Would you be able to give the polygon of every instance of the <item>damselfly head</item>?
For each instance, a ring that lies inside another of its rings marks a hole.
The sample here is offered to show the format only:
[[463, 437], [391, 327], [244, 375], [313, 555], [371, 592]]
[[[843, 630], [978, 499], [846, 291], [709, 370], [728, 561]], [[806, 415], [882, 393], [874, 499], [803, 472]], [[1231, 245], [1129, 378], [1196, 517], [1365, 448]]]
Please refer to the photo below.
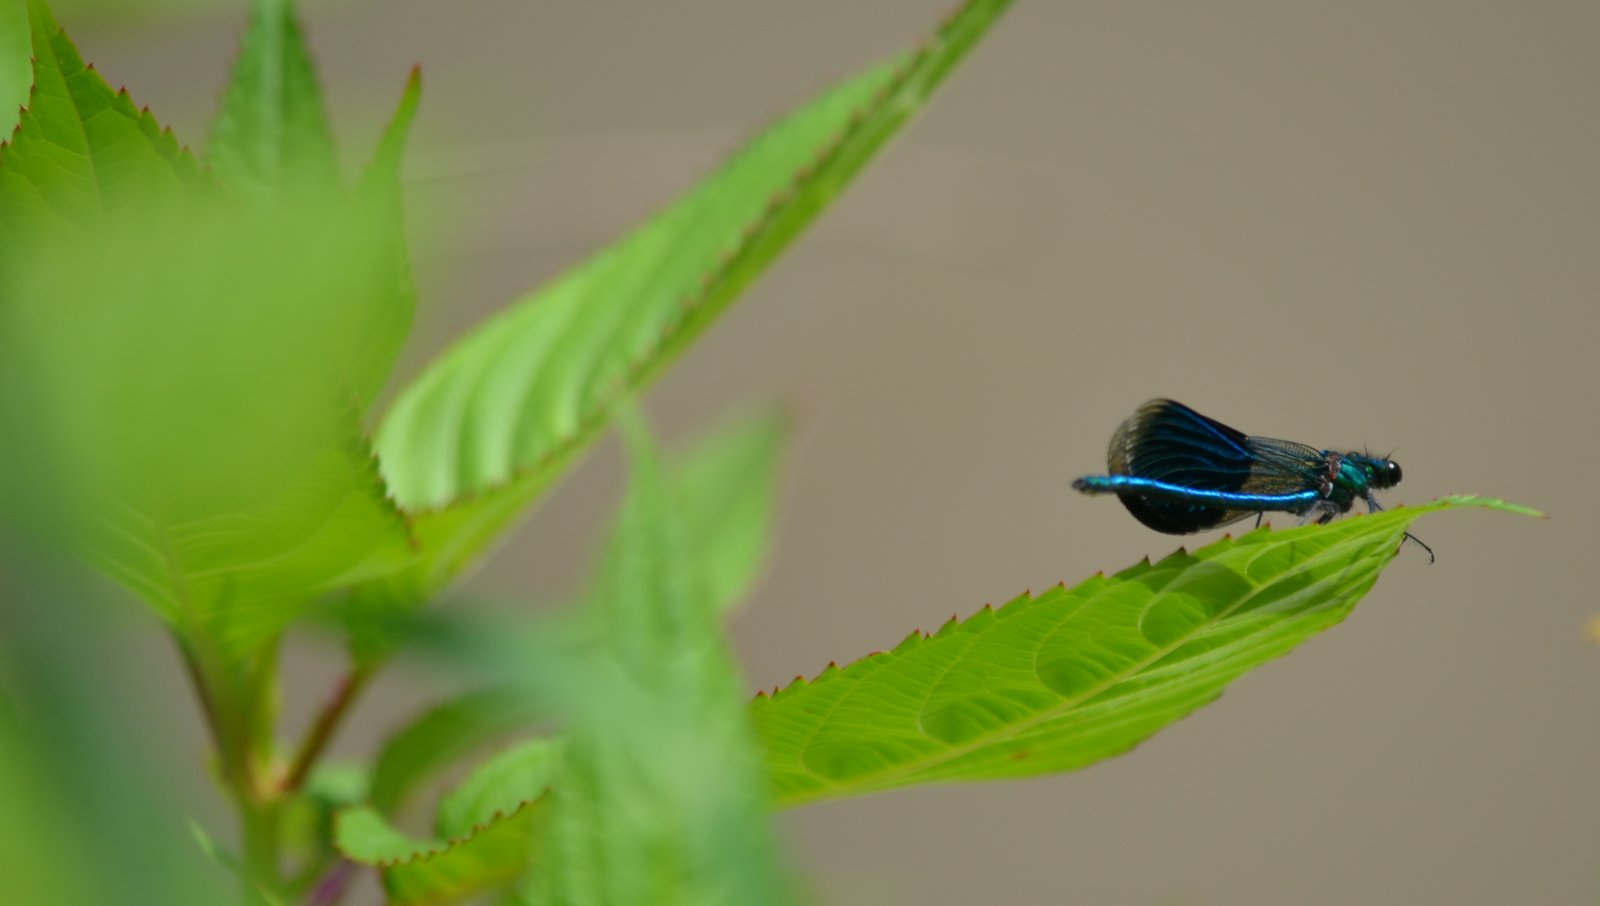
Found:
[[1400, 482], [1403, 474], [1400, 465], [1396, 462], [1387, 458], [1373, 457], [1361, 454], [1349, 454], [1345, 459], [1357, 462], [1366, 473], [1369, 485], [1375, 489], [1385, 489], [1393, 487]]

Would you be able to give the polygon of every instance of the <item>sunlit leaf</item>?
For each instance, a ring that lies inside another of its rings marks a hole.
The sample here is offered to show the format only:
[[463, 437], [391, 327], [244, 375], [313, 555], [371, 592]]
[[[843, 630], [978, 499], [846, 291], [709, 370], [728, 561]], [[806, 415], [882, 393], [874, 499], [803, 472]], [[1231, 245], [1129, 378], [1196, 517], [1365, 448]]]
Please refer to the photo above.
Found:
[[113, 91], [97, 72], [87, 67], [42, 0], [28, 0], [33, 58], [33, 91], [15, 136], [0, 157], [0, 226], [16, 241], [45, 229], [75, 232], [96, 227], [107, 214], [121, 213], [166, 197], [178, 197], [201, 182], [195, 161], [147, 110], [141, 111], [125, 92]]
[[718, 171], [648, 224], [490, 321], [459, 342], [403, 392], [382, 423], [377, 443], [385, 473], [401, 504], [415, 513], [421, 556], [408, 580], [380, 590], [382, 598], [419, 602], [473, 558], [584, 451], [606, 421], [609, 403], [648, 381], [708, 326], [834, 197], [902, 124], [923, 106], [936, 85], [1008, 5], [1007, 0], [972, 0], [916, 50], [831, 89], [757, 136]]
[[1343, 620], [1394, 557], [1410, 524], [1424, 513], [1475, 506], [1527, 514], [1533, 511], [1494, 500], [1457, 496], [1421, 506], [1284, 531], [1261, 530], [1107, 576], [1096, 576], [1070, 589], [1059, 587], [948, 623], [930, 636], [915, 631], [896, 647], [757, 699], [752, 708], [779, 804], [790, 805], [920, 784], [1002, 779], [1073, 770], [1126, 751], [1170, 723], [1214, 700], [1231, 681]]

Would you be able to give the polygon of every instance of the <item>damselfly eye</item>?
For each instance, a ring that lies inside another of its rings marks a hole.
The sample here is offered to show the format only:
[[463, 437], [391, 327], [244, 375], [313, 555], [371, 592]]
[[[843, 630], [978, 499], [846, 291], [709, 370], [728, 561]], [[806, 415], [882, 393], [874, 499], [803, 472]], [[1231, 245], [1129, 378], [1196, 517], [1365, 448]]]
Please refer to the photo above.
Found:
[[1393, 486], [1399, 483], [1402, 477], [1402, 470], [1398, 463], [1393, 461], [1389, 461], [1386, 466], [1386, 476], [1387, 486]]

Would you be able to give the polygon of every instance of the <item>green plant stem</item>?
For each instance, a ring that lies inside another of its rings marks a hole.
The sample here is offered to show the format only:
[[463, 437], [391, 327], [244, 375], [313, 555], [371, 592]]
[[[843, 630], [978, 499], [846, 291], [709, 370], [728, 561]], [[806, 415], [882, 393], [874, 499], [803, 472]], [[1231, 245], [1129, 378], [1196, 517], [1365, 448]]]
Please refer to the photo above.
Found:
[[241, 814], [243, 860], [246, 888], [242, 901], [249, 906], [255, 906], [272, 901], [282, 885], [280, 874], [280, 804], [277, 800], [267, 801], [254, 799], [238, 801]]
[[281, 811], [283, 799], [273, 785], [260, 782], [270, 769], [278, 696], [278, 650], [276, 644], [262, 653], [255, 665], [223, 665], [194, 633], [180, 633], [177, 640], [215, 747], [221, 779], [239, 815], [244, 875], [242, 901], [250, 906], [276, 902], [284, 885], [281, 873]]
[[372, 673], [367, 667], [355, 666], [342, 678], [320, 711], [312, 727], [303, 741], [289, 769], [280, 782], [279, 793], [288, 794], [299, 789], [317, 762], [352, 703], [365, 687]]

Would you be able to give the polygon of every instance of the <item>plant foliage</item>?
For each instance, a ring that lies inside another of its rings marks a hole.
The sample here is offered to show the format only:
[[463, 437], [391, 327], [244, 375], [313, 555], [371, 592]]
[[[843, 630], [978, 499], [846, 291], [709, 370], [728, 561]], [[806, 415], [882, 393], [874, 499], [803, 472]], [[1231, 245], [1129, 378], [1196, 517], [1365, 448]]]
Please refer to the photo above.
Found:
[[[402, 164], [422, 89], [416, 69], [365, 168], [346, 176], [304, 32], [290, 0], [253, 0], [238, 57], [200, 157], [84, 61], [43, 0], [0, 1], [0, 233], [0, 528], [5, 636], [0, 642], [0, 831], [0, 876], [27, 902], [216, 902], [212, 875], [231, 872], [248, 904], [337, 903], [356, 869], [376, 871], [392, 904], [459, 904], [499, 890], [507, 903], [788, 903], [799, 894], [768, 820], [773, 807], [925, 783], [997, 779], [1073, 769], [1120, 752], [1217, 696], [1229, 681], [1342, 619], [1376, 579], [1413, 519], [1439, 509], [1511, 505], [1468, 497], [1285, 533], [1260, 532], [1007, 604], [749, 703], [722, 624], [753, 585], [769, 547], [787, 417], [773, 409], [731, 421], [672, 458], [659, 454], [634, 398], [725, 311], [920, 109], [1010, 3], [969, 0], [914, 49], [868, 68], [782, 116], [656, 217], [468, 333], [378, 408], [418, 303], [406, 241]], [[61, 554], [94, 567], [143, 601], [172, 631], [215, 748], [215, 775], [240, 819], [236, 841], [193, 824], [199, 869], [165, 843], [183, 823], [152, 805], [156, 738], [127, 729], [103, 694], [130, 687], [65, 640], [83, 585], [58, 581]], [[512, 526], [615, 423], [631, 466], [627, 498], [578, 604], [528, 631], [431, 636], [419, 611]], [[483, 682], [400, 725], [366, 766], [325, 764], [327, 745], [363, 688], [406, 645], [454, 655]], [[296, 745], [278, 740], [279, 654], [286, 629], [312, 615], [347, 632], [350, 668]], [[442, 778], [465, 777], [429, 802]], [[420, 808], [432, 829], [410, 830]]]
[[1069, 589], [1063, 585], [949, 622], [932, 635], [915, 631], [894, 648], [759, 697], [752, 708], [779, 804], [789, 805], [919, 784], [1002, 779], [1073, 770], [1126, 751], [1163, 727], [1217, 698], [1229, 682], [1343, 620], [1393, 557], [1412, 521], [1427, 513], [1467, 506], [1532, 513], [1494, 499], [1456, 497], [1320, 526], [1274, 531], [1268, 528], [1106, 576], [1100, 574]]

